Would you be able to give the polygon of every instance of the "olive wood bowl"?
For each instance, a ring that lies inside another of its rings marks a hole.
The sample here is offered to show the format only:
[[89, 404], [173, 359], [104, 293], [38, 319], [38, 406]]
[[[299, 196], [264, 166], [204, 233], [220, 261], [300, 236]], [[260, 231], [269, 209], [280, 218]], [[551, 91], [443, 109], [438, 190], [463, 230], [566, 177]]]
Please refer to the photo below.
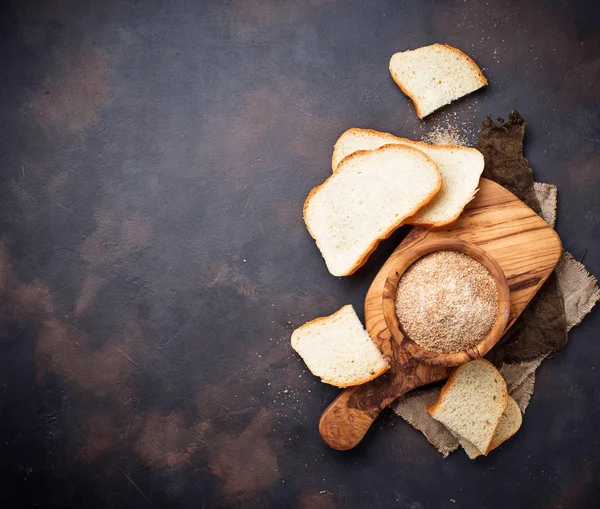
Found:
[[[452, 239], [445, 239], [419, 244], [396, 259], [391, 267], [386, 280], [382, 297], [382, 303], [385, 322], [395, 341], [404, 347], [413, 358], [429, 364], [452, 367], [484, 356], [497, 342], [503, 334], [507, 324], [510, 312], [510, 294], [509, 287], [502, 269], [494, 259], [482, 249], [475, 245], [462, 240]], [[498, 303], [496, 317], [493, 325], [486, 337], [478, 344], [464, 351], [453, 353], [440, 353], [428, 350], [420, 346], [404, 334], [396, 313], [395, 302], [398, 284], [407, 269], [419, 259], [434, 252], [447, 250], [462, 253], [471, 257], [483, 265], [488, 271], [494, 280], [498, 291]]]

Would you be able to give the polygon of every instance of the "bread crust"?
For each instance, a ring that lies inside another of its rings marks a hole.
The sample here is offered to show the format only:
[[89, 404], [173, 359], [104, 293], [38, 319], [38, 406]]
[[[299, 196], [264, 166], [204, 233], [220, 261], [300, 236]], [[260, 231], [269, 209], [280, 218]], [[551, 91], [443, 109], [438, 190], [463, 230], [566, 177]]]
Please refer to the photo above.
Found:
[[335, 312], [329, 315], [315, 318], [305, 323], [299, 327], [295, 329], [292, 334], [291, 343], [292, 347], [295, 351], [295, 344], [298, 344], [294, 340], [294, 334], [298, 331], [311, 326], [322, 321], [328, 320], [339, 314], [340, 314], [348, 308], [353, 308], [352, 304], [348, 304], [343, 306]]
[[340, 385], [330, 380], [325, 378], [321, 378], [322, 383], [326, 383], [342, 389], [355, 386], [361, 385], [369, 382], [375, 379], [380, 376], [384, 373], [390, 368], [389, 363], [387, 366], [375, 373], [371, 376], [361, 379], [352, 384]]
[[[350, 128], [340, 135], [340, 136], [334, 145], [334, 151], [342, 137], [348, 133], [353, 133], [355, 132], [363, 134], [367, 133], [373, 135], [380, 137], [384, 137], [399, 143], [388, 144], [381, 146], [396, 145], [405, 145], [412, 148], [413, 143], [428, 149], [439, 150], [451, 149], [471, 152], [475, 152], [482, 155], [478, 150], [473, 148], [459, 145], [434, 145], [421, 141], [414, 141], [409, 139], [396, 136], [392, 134], [371, 129], [359, 128]], [[354, 152], [341, 159], [336, 168], [333, 168], [333, 157], [332, 160], [332, 164], [333, 172], [335, 173], [343, 161], [350, 157]], [[356, 151], [359, 152], [368, 152], [369, 150]]]
[[[480, 88], [488, 85], [488, 81], [483, 74], [480, 68], [471, 57], [459, 49], [444, 43], [437, 43], [429, 46], [435, 47], [438, 46], [443, 47], [463, 57], [470, 66], [477, 73], [479, 78]], [[393, 80], [401, 90], [412, 102], [415, 108], [417, 115], [421, 120], [430, 114], [437, 110], [437, 109], [425, 115], [423, 113], [419, 106], [417, 99], [412, 95], [408, 91], [402, 84], [400, 79], [394, 72], [391, 67], [391, 58], [390, 60], [389, 71]], [[395, 54], [403, 53], [404, 52], [399, 52]]]
[[[346, 385], [340, 385], [330, 379], [325, 378], [313, 373], [309, 366], [306, 365], [310, 372], [321, 379], [322, 383], [326, 383], [339, 388], [343, 388], [360, 385], [371, 381], [380, 376], [388, 370], [390, 369], [390, 364], [385, 358], [386, 364], [383, 368], [372, 375], [359, 380], [354, 383]], [[337, 311], [329, 315], [322, 317], [318, 317], [307, 322], [298, 328], [292, 333], [291, 344], [292, 348], [297, 352], [296, 347], [297, 343], [294, 339], [294, 334], [298, 331], [304, 328], [315, 324], [322, 321], [328, 320], [344, 311], [348, 308], [351, 308], [355, 313], [355, 311], [351, 303], [343, 306]], [[373, 342], [378, 349], [383, 354], [377, 344]]]
[[[490, 451], [497, 448], [507, 440], [516, 434], [516, 433], [520, 428], [522, 424], [522, 414], [520, 408], [519, 409], [519, 414], [521, 415], [521, 419], [518, 427], [509, 435], [499, 442], [491, 444], [490, 447]], [[507, 407], [508, 405], [508, 400], [511, 399], [514, 401], [514, 399], [509, 396], [507, 398]], [[518, 405], [515, 400], [515, 406], [516, 404], [518, 408]]]
[[435, 223], [420, 222], [412, 219], [419, 213], [414, 215], [409, 218], [407, 218], [406, 223], [414, 226], [418, 226], [426, 228], [430, 230], [437, 230], [444, 229], [456, 222], [464, 210], [467, 204], [474, 199], [477, 192], [479, 189], [478, 187], [473, 193], [470, 198], [466, 201], [461, 209], [451, 218], [448, 221]]
[[[459, 371], [466, 364], [464, 364], [455, 368], [441, 391], [437, 401], [425, 409], [431, 416], [435, 418], [435, 414], [446, 396], [446, 394], [453, 385]], [[503, 412], [506, 407], [508, 402], [508, 390], [504, 379], [501, 374], [500, 377], [503, 382], [503, 404], [502, 406]], [[492, 448], [493, 432], [492, 434], [489, 443], [485, 451], [481, 451], [484, 456], [488, 455]], [[496, 367], [486, 359], [482, 358], [476, 360], [478, 361], [482, 361], [486, 363], [499, 373]], [[495, 429], [498, 423], [496, 421], [494, 428]], [[499, 421], [501, 414], [501, 412], [497, 420]]]
[[[368, 153], [379, 151], [389, 150], [390, 148], [416, 152], [423, 156], [435, 167], [438, 177], [437, 185], [434, 190], [430, 193], [417, 205], [414, 215], [424, 208], [439, 191], [441, 189], [442, 179], [436, 163], [428, 156], [421, 151], [407, 145], [391, 144], [381, 146], [374, 151], [368, 150], [356, 151], [348, 156], [342, 161], [347, 163], [353, 159]], [[401, 220], [394, 224], [378, 238], [373, 241], [358, 262], [345, 273], [341, 274], [334, 274], [330, 271], [334, 276], [341, 277], [352, 275], [365, 263], [378, 246], [380, 242], [386, 239], [396, 230], [407, 221]], [[306, 211], [311, 200], [314, 196], [330, 179], [335, 178], [340, 173], [342, 164], [338, 165], [338, 171], [329, 176], [323, 183], [314, 187], [309, 193], [305, 201], [303, 208], [303, 218], [308, 231], [312, 238], [316, 240], [314, 233], [311, 230], [306, 217]]]
[[334, 146], [332, 157], [332, 172], [335, 173], [341, 164], [343, 160], [351, 154], [341, 159], [335, 165], [335, 157], [338, 146], [344, 135], [356, 132], [361, 133], [367, 133], [375, 135], [380, 137], [384, 137], [394, 141], [400, 140], [401, 139], [390, 133], [382, 132], [370, 129], [350, 128], [340, 135]]
[[[390, 133], [382, 132], [371, 129], [351, 128], [346, 131], [339, 137], [334, 146], [334, 156], [341, 139], [347, 134], [368, 134], [388, 139], [395, 142], [394, 144], [398, 146], [407, 146], [413, 148], [414, 144], [425, 147], [429, 150], [445, 150], [449, 149], [472, 152], [476, 152], [483, 157], [479, 151], [473, 148], [456, 145], [431, 145], [425, 142], [411, 140], [398, 137]], [[419, 214], [421, 210], [406, 219], [403, 224], [409, 224], [414, 226], [418, 226], [433, 230], [440, 229], [450, 226], [459, 218], [467, 204], [474, 199], [476, 194], [479, 189], [477, 188], [456, 214], [449, 221], [433, 223], [420, 222], [413, 219]], [[332, 172], [336, 173], [341, 164], [354, 153], [352, 153], [341, 159], [337, 165], [334, 165], [334, 158], [332, 155]]]

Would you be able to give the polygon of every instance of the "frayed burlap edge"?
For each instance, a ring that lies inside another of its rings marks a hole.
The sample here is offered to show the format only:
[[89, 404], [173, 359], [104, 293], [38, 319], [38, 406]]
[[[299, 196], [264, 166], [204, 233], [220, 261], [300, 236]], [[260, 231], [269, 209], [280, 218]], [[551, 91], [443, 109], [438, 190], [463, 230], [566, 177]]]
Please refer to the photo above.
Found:
[[537, 199], [540, 204], [542, 217], [550, 226], [554, 227], [556, 222], [557, 200], [557, 187], [552, 184], [538, 182], [534, 182], [534, 191]]
[[565, 311], [568, 331], [580, 323], [585, 316], [591, 311], [600, 298], [600, 289], [598, 286], [596, 277], [590, 274], [584, 265], [578, 261], [569, 252], [564, 252], [556, 268], [558, 285], [564, 297], [565, 305]]

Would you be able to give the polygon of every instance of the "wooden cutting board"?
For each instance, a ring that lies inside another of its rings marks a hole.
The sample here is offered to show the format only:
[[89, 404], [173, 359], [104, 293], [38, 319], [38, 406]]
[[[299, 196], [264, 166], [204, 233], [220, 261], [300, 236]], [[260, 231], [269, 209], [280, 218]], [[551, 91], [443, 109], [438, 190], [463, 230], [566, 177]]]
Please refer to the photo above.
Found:
[[561, 242], [555, 231], [540, 217], [514, 195], [495, 182], [481, 178], [479, 191], [456, 222], [447, 229], [435, 231], [414, 227], [384, 265], [368, 290], [365, 301], [365, 321], [368, 332], [391, 364], [390, 370], [372, 382], [344, 390], [323, 413], [319, 425], [320, 434], [325, 442], [334, 449], [347, 450], [357, 445], [381, 411], [401, 395], [417, 387], [447, 378], [452, 370], [448, 367], [421, 362], [411, 356], [399, 341], [394, 340], [384, 318], [382, 303], [385, 282], [395, 259], [420, 243], [440, 239], [461, 239], [479, 246], [495, 259], [503, 270], [510, 288], [510, 312], [506, 331], [511, 326], [553, 270], [563, 252]]

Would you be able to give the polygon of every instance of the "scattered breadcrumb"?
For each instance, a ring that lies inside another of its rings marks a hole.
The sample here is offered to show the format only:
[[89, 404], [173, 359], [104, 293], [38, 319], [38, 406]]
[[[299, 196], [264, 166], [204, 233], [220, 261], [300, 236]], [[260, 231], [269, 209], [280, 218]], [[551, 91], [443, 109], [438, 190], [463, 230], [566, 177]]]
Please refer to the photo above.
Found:
[[421, 138], [423, 141], [432, 145], [454, 145], [467, 146], [468, 142], [466, 138], [455, 125], [437, 125], [428, 133]]
[[421, 133], [420, 140], [433, 145], [457, 145], [471, 147], [475, 146], [480, 126], [480, 119], [481, 113], [478, 106], [478, 101], [475, 99], [466, 107], [459, 110], [442, 111], [436, 115], [434, 119], [422, 123], [419, 127]]

